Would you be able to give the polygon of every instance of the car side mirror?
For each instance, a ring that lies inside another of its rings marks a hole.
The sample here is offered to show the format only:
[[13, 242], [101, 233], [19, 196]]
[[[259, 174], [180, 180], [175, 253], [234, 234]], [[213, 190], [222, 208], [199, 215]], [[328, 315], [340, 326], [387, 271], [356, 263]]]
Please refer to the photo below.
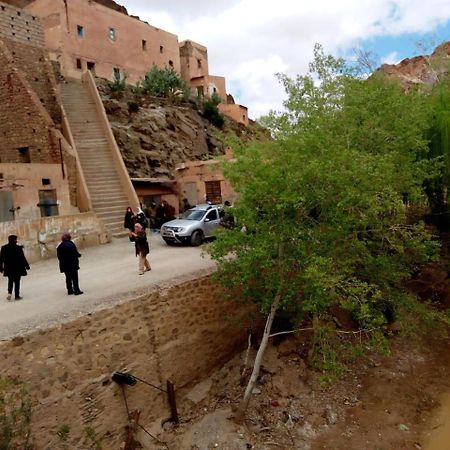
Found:
[[210, 222], [210, 219], [209, 218], [205, 218], [204, 221], [205, 222]]

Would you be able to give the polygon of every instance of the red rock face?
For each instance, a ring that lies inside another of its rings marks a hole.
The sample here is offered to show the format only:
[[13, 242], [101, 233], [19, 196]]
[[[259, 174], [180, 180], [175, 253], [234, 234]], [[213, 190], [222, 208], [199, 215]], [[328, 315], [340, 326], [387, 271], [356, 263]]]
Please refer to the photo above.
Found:
[[[94, 0], [95, 2], [114, 10], [115, 10], [124, 14], [128, 15], [128, 13], [125, 7], [116, 3], [115, 1], [111, 0]], [[23, 8], [27, 6], [32, 3], [33, 3], [34, 0], [2, 0], [2, 2], [19, 8]]]
[[404, 59], [399, 63], [395, 65], [383, 64], [375, 73], [382, 73], [390, 78], [399, 80], [403, 87], [407, 89], [420, 84], [429, 85], [434, 83], [438, 80], [440, 75], [450, 72], [450, 42], [446, 42], [437, 47], [431, 55], [419, 56]]

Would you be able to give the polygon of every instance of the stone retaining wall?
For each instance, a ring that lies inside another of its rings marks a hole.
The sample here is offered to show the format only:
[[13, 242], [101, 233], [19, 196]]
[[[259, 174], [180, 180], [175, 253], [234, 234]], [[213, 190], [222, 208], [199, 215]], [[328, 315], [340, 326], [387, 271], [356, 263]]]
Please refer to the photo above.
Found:
[[7, 241], [8, 235], [14, 234], [19, 237], [19, 243], [24, 246], [24, 251], [29, 263], [56, 256], [56, 247], [59, 243], [61, 239], [61, 234], [65, 231], [69, 231], [76, 245], [81, 248], [102, 244], [110, 242], [110, 238], [104, 226], [93, 212], [71, 215], [46, 217], [38, 219], [24, 219], [6, 222], [0, 222], [0, 245], [4, 245]]
[[[127, 371], [158, 386], [164, 387], [167, 379], [175, 383], [176, 391], [209, 375], [214, 368], [228, 360], [246, 342], [246, 328], [251, 316], [249, 307], [222, 300], [220, 288], [212, 284], [207, 276], [166, 289], [160, 288], [129, 302], [107, 310], [100, 311], [54, 329], [39, 332], [0, 344], [1, 376], [18, 377], [27, 384], [33, 400], [33, 434], [38, 450], [58, 448], [57, 430], [64, 424], [70, 424], [68, 448], [82, 448], [87, 428], [93, 428], [102, 441], [102, 449], [120, 449], [127, 418], [121, 390], [111, 379], [113, 371]], [[147, 428], [171, 414], [164, 394], [139, 382], [135, 386], [126, 388], [129, 408], [142, 410], [140, 423]], [[184, 402], [180, 395], [179, 402]]]

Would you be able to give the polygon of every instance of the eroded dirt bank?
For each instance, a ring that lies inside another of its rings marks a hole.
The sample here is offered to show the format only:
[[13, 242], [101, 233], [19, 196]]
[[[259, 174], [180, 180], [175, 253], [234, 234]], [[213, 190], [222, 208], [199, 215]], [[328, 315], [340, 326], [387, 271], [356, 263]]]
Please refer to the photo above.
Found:
[[[242, 394], [244, 388], [239, 385], [239, 381], [244, 353], [236, 357], [210, 378], [201, 382], [188, 393], [181, 405], [182, 424], [178, 429], [166, 430], [159, 429], [159, 438], [166, 442], [170, 449], [191, 450], [206, 450], [217, 448], [224, 450], [267, 450], [271, 449], [334, 450], [425, 450], [429, 432], [435, 426], [432, 417], [438, 408], [444, 392], [450, 392], [450, 358], [448, 340], [430, 340], [419, 347], [396, 338], [392, 343], [392, 354], [387, 357], [372, 357], [354, 367], [352, 374], [325, 387], [321, 384], [319, 374], [307, 368], [299, 352], [299, 342], [295, 339], [286, 340], [277, 347], [272, 346], [268, 351], [263, 370], [244, 425], [237, 425], [229, 419]], [[146, 442], [146, 448], [164, 448], [154, 443]], [[450, 442], [448, 446], [437, 450], [449, 450]]]

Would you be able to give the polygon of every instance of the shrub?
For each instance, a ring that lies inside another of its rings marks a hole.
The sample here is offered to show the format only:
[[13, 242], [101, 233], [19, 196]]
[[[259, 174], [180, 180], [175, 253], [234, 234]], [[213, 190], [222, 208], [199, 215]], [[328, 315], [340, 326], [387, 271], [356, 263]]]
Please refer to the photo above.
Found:
[[160, 69], [154, 64], [150, 71], [147, 72], [144, 79], [141, 84], [143, 92], [150, 95], [158, 97], [167, 97], [172, 96], [179, 90], [182, 94], [187, 87], [185, 83], [174, 70], [173, 68], [168, 68]]
[[224, 124], [224, 119], [223, 117], [220, 113], [217, 106], [213, 100], [208, 100], [204, 102], [203, 107], [203, 114], [206, 119], [213, 125], [219, 128], [222, 128]]

